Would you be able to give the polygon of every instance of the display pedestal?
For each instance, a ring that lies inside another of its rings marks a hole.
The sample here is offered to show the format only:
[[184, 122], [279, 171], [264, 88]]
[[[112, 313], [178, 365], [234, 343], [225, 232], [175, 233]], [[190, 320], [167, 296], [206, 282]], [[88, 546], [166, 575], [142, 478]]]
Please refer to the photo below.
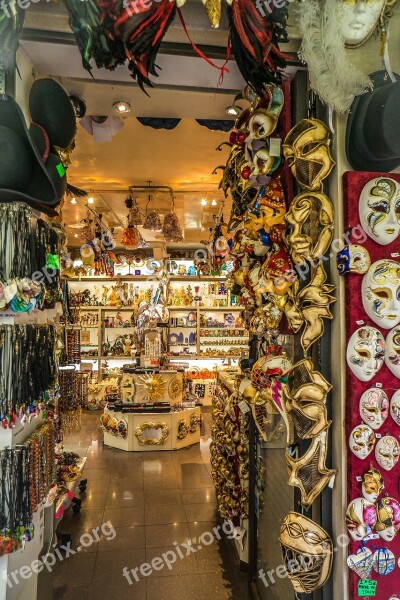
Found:
[[[127, 436], [125, 439], [116, 436], [104, 430], [104, 444], [111, 447], [127, 451], [140, 452], [175, 450], [190, 446], [200, 442], [200, 425], [195, 432], [190, 431], [191, 418], [194, 416], [202, 417], [199, 408], [191, 408], [182, 411], [169, 413], [127, 413], [117, 412], [105, 409], [104, 412], [119, 420], [124, 420], [127, 424]], [[178, 439], [178, 432], [181, 421], [185, 421], [185, 423], [189, 429], [188, 434], [182, 439]], [[142, 429], [142, 435], [140, 435], [141, 444], [136, 434], [137, 429], [147, 424], [154, 424], [157, 428], [151, 427]], [[165, 437], [167, 430], [169, 435], [163, 440], [161, 439], [163, 432]], [[159, 443], [151, 443], [155, 441], [159, 441]]]

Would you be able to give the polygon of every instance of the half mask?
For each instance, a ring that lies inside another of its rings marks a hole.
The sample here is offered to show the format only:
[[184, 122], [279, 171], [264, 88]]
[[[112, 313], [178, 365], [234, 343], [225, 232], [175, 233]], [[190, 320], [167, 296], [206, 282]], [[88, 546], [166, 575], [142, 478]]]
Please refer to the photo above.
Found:
[[396, 327], [390, 331], [386, 338], [385, 347], [385, 362], [390, 370], [396, 377], [400, 379], [400, 327]]
[[288, 228], [286, 235], [287, 244], [290, 249], [292, 259], [295, 264], [303, 264], [308, 260], [315, 261], [324, 256], [329, 248], [333, 238], [334, 210], [331, 200], [324, 193], [314, 192], [308, 192], [299, 195], [294, 199], [285, 218]]
[[363, 278], [362, 287], [362, 296], [364, 309], [370, 318], [377, 324], [386, 329], [391, 329], [395, 326], [400, 323], [400, 263], [389, 259], [384, 259], [373, 263], [368, 272]]
[[365, 274], [369, 269], [371, 265], [371, 261], [369, 253], [367, 249], [360, 245], [354, 244], [350, 244], [343, 247], [337, 254], [337, 266], [340, 276], [348, 273]]
[[383, 425], [387, 418], [389, 413], [389, 399], [386, 393], [380, 388], [370, 388], [363, 393], [360, 399], [359, 408], [361, 417], [366, 424], [370, 426], [373, 430], [377, 430]]
[[360, 222], [363, 228], [370, 238], [382, 245], [388, 245], [400, 237], [400, 184], [393, 179], [382, 177], [369, 181], [364, 187], [361, 193], [359, 203], [359, 212]]
[[385, 497], [378, 501], [377, 506], [376, 504], [377, 519], [375, 526], [376, 531], [382, 539], [389, 542], [392, 541], [397, 534], [400, 528], [400, 505], [398, 501], [389, 497]]
[[377, 328], [368, 327], [362, 327], [355, 331], [350, 338], [347, 349], [347, 362], [349, 367], [356, 377], [361, 381], [370, 381], [379, 371], [383, 365], [385, 352], [385, 341], [382, 334]]
[[300, 186], [309, 191], [321, 191], [323, 186], [322, 182], [331, 172], [335, 164], [330, 152], [329, 143], [329, 139], [330, 133], [328, 128], [322, 121], [315, 119], [303, 119], [290, 131], [283, 143], [283, 152], [286, 159], [287, 163]]
[[364, 474], [362, 482], [362, 492], [363, 496], [367, 501], [371, 503], [375, 503], [380, 495], [384, 489], [384, 481], [380, 472], [376, 468], [371, 468]]
[[371, 533], [372, 529], [375, 525], [377, 517], [375, 506], [363, 498], [356, 498], [349, 503], [346, 514], [346, 526], [351, 536], [354, 541], [362, 541], [365, 537]]
[[375, 452], [375, 456], [378, 463], [384, 470], [390, 471], [396, 466], [399, 460], [400, 454], [400, 446], [398, 440], [394, 437], [389, 435], [381, 438], [376, 445]]
[[349, 441], [349, 445], [350, 449], [354, 455], [358, 458], [362, 460], [366, 459], [371, 453], [373, 450], [376, 442], [376, 438], [374, 433], [370, 426], [364, 424], [360, 424], [354, 428], [350, 435]]
[[394, 394], [391, 399], [390, 406], [390, 412], [392, 417], [396, 424], [400, 426], [400, 390], [397, 390]]
[[290, 580], [297, 594], [305, 593], [309, 594], [321, 588], [327, 581], [331, 573], [333, 553], [333, 546], [331, 538], [321, 527], [300, 513], [291, 512], [283, 521], [280, 532], [279, 541], [281, 545], [283, 560]]

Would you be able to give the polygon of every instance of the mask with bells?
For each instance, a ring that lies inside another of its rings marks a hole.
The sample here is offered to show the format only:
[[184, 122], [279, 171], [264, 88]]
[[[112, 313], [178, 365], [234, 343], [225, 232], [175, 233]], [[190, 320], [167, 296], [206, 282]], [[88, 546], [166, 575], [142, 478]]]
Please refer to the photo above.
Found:
[[283, 144], [283, 152], [286, 159], [287, 163], [300, 186], [306, 190], [311, 191], [320, 191], [323, 186], [322, 182], [331, 172], [335, 164], [330, 152], [329, 143], [329, 137], [330, 133], [328, 128], [323, 122], [316, 119], [303, 119], [288, 134]]
[[337, 265], [340, 276], [348, 273], [365, 274], [371, 266], [371, 259], [368, 250], [362, 246], [355, 244], [350, 244], [343, 247], [337, 254]]

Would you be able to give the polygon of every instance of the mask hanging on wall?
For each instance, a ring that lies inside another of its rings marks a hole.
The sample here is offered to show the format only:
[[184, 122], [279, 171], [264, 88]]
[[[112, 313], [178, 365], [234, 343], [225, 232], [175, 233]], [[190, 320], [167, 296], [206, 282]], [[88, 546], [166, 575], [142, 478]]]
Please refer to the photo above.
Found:
[[370, 37], [378, 26], [382, 26], [389, 17], [389, 12], [385, 14], [396, 1], [378, 0], [338, 0], [338, 14], [341, 33], [344, 39], [347, 48], [357, 48], [366, 42]]
[[385, 341], [382, 334], [378, 329], [371, 327], [361, 327], [353, 333], [348, 343], [347, 352], [347, 362], [349, 367], [356, 377], [361, 381], [370, 381], [379, 371], [383, 365], [385, 352]]
[[389, 413], [389, 399], [386, 393], [381, 388], [370, 388], [363, 393], [360, 399], [359, 409], [361, 417], [366, 424], [370, 426], [373, 430], [377, 430], [383, 425], [387, 418]]
[[364, 187], [361, 193], [359, 201], [359, 212], [360, 222], [367, 235], [380, 245], [387, 245], [395, 241], [400, 235], [400, 183], [390, 178], [381, 177], [369, 181]]
[[400, 327], [396, 327], [390, 331], [386, 338], [385, 353], [385, 362], [387, 366], [390, 370], [396, 377], [400, 379]]
[[367, 249], [360, 245], [354, 244], [350, 244], [343, 247], [337, 254], [337, 265], [339, 274], [342, 275], [349, 273], [364, 274], [368, 271], [371, 265], [371, 261], [369, 253]]
[[370, 534], [376, 522], [377, 516], [375, 506], [363, 498], [356, 498], [349, 503], [346, 514], [346, 525], [351, 537], [355, 541], [363, 541], [366, 536]]
[[359, 459], [364, 460], [370, 455], [374, 448], [376, 442], [376, 438], [374, 433], [371, 427], [363, 423], [359, 425], [354, 428], [350, 435], [349, 444], [350, 449], [353, 454]]
[[378, 325], [386, 329], [391, 329], [400, 322], [400, 263], [393, 260], [385, 259], [376, 262], [371, 266], [367, 274], [364, 276], [362, 284], [362, 296], [364, 309], [370, 318]]
[[397, 390], [394, 394], [391, 399], [390, 406], [390, 412], [392, 417], [396, 424], [400, 426], [400, 390]]
[[400, 526], [400, 505], [398, 501], [390, 497], [386, 497], [380, 500], [379, 500], [376, 506], [377, 516], [377, 521], [375, 525], [375, 531], [379, 534], [380, 538], [388, 542], [392, 541], [398, 533]]
[[383, 437], [379, 439], [375, 449], [375, 456], [378, 463], [381, 467], [387, 471], [391, 471], [397, 464], [399, 460], [400, 456], [400, 446], [398, 440], [394, 437], [389, 435]]
[[369, 502], [374, 504], [377, 500], [379, 496], [384, 490], [384, 481], [380, 472], [376, 469], [371, 467], [368, 471], [364, 474], [362, 482], [362, 493], [364, 498]]

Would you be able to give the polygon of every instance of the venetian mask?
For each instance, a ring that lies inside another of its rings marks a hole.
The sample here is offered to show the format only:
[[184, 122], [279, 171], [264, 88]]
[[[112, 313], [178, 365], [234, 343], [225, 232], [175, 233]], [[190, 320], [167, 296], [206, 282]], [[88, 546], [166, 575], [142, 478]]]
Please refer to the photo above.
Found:
[[271, 156], [269, 143], [264, 141], [253, 142], [253, 147], [254, 151], [251, 158], [251, 163], [253, 166], [249, 180], [249, 183], [255, 187], [266, 185], [269, 181], [271, 176], [279, 167], [281, 163], [281, 156]]
[[262, 291], [273, 293], [281, 297], [285, 295], [296, 279], [291, 262], [285, 247], [282, 244], [267, 260], [263, 265], [261, 269], [262, 278], [265, 278], [265, 286]]
[[265, 86], [265, 94], [258, 102], [251, 114], [248, 124], [249, 135], [247, 140], [264, 139], [270, 136], [276, 128], [279, 116], [282, 110], [284, 102], [284, 96], [281, 88], [272, 84]]
[[328, 128], [323, 122], [316, 119], [303, 119], [289, 132], [283, 144], [283, 152], [292, 173], [301, 187], [309, 191], [318, 191], [322, 190], [322, 182], [331, 172], [335, 164], [330, 152], [329, 143], [329, 137], [330, 133]]
[[286, 213], [286, 204], [282, 185], [280, 177], [276, 177], [270, 181], [268, 185], [261, 189], [260, 194], [257, 200], [259, 204], [260, 216], [262, 227], [268, 234], [271, 230], [271, 227], [285, 223], [284, 216]]
[[384, 259], [376, 262], [371, 266], [368, 272], [363, 278], [362, 291], [363, 306], [369, 317], [377, 324], [386, 329], [391, 329], [400, 322], [400, 263], [389, 259]]
[[390, 370], [396, 377], [400, 379], [400, 327], [396, 327], [390, 331], [386, 338], [385, 355], [385, 362]]
[[400, 184], [393, 179], [381, 177], [369, 181], [364, 187], [360, 196], [359, 205], [359, 211], [360, 223], [365, 231], [373, 240], [382, 245], [388, 245], [397, 239], [400, 235]]
[[386, 4], [386, 0], [339, 0], [338, 5], [338, 13], [341, 32], [347, 47], [351, 48], [355, 48], [361, 45], [370, 37], [377, 25]]
[[385, 341], [382, 334], [378, 329], [371, 327], [361, 327], [353, 333], [349, 341], [347, 349], [347, 362], [349, 367], [356, 377], [361, 381], [370, 381], [379, 371], [383, 365], [385, 350]]
[[349, 443], [350, 449], [356, 457], [362, 460], [366, 459], [370, 455], [374, 448], [376, 441], [375, 435], [373, 431], [369, 426], [364, 424], [360, 424], [354, 428], [350, 435]]
[[[283, 521], [280, 532], [279, 541], [281, 545], [283, 560], [290, 580], [296, 593], [300, 594], [305, 593], [309, 594], [322, 587], [330, 576], [333, 554], [333, 544], [328, 534], [317, 524], [299, 513], [291, 512]], [[297, 566], [293, 568], [293, 561]]]
[[362, 246], [355, 244], [350, 244], [343, 247], [337, 254], [337, 265], [340, 276], [341, 275], [349, 273], [366, 274], [371, 265], [371, 259], [368, 250]]
[[359, 408], [361, 417], [365, 423], [375, 430], [379, 429], [387, 419], [389, 411], [389, 399], [386, 393], [381, 388], [370, 388], [363, 393], [360, 400]]
[[279, 379], [285, 376], [285, 375], [293, 366], [290, 360], [284, 354], [279, 356], [265, 356], [260, 358], [254, 365], [252, 371], [252, 381], [254, 386], [258, 388], [267, 388], [271, 386], [271, 382], [275, 379]]
[[399, 443], [395, 437], [391, 436], [383, 436], [378, 442], [375, 449], [375, 453], [376, 459], [379, 465], [384, 469], [390, 471], [395, 467], [399, 460], [400, 452], [400, 447]]
[[327, 252], [332, 241], [333, 237], [334, 210], [332, 203], [328, 197], [321, 193], [311, 193], [307, 192], [299, 195], [294, 199], [285, 218], [288, 228], [286, 236], [287, 243], [290, 249], [292, 259], [295, 264], [304, 264], [306, 260], [317, 260]]
[[376, 522], [376, 511], [374, 505], [363, 498], [356, 498], [349, 503], [346, 514], [346, 525], [351, 537], [355, 541], [362, 541], [366, 536], [370, 534]]
[[377, 516], [377, 521], [375, 525], [375, 530], [383, 540], [391, 542], [397, 534], [400, 528], [400, 505], [398, 501], [390, 497], [386, 497], [378, 501], [376, 508]]
[[380, 495], [384, 489], [384, 482], [381, 474], [376, 468], [372, 468], [364, 474], [362, 484], [362, 490], [363, 496], [368, 502], [375, 503]]
[[397, 390], [394, 394], [391, 399], [390, 406], [390, 412], [392, 417], [396, 424], [400, 426], [400, 390]]

